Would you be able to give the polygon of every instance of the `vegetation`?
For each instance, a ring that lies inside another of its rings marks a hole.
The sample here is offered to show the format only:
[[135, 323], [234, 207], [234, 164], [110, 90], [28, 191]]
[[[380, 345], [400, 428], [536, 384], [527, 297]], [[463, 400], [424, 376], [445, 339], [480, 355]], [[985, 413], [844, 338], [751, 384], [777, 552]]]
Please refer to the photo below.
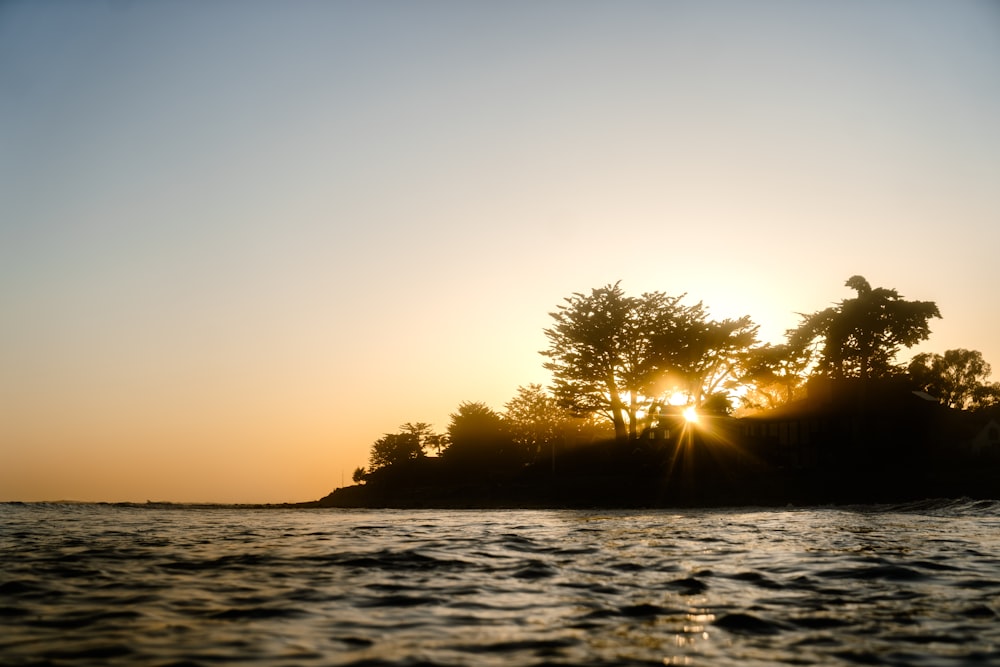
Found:
[[602, 413], [610, 419], [619, 442], [636, 438], [641, 413], [654, 402], [667, 402], [673, 394], [684, 394], [690, 403], [699, 406], [705, 397], [726, 386], [726, 382], [734, 379], [741, 362], [756, 341], [757, 326], [747, 316], [735, 320], [713, 321], [702, 303], [686, 306], [681, 303], [685, 295], [669, 296], [661, 292], [644, 293], [639, 297], [628, 297], [617, 282], [588, 294], [575, 293], [551, 315], [556, 324], [544, 331], [550, 342], [549, 349], [541, 353], [550, 360], [542, 365], [553, 373], [553, 392], [559, 404], [579, 414]]
[[[971, 411], [1000, 405], [1000, 384], [988, 382], [991, 369], [978, 351], [959, 349], [940, 354], [918, 353], [906, 366], [897, 360], [899, 353], [930, 337], [930, 320], [941, 317], [935, 302], [905, 300], [895, 289], [873, 288], [863, 276], [852, 276], [845, 284], [856, 294], [828, 308], [803, 316], [799, 326], [786, 332], [786, 342], [761, 344], [757, 339], [758, 328], [749, 317], [713, 320], [703, 303], [684, 304], [685, 295], [671, 296], [658, 291], [629, 297], [618, 282], [569, 297], [550, 314], [554, 323], [544, 331], [550, 346], [541, 353], [554, 381], [549, 389], [537, 384], [521, 386], [500, 412], [481, 402], [462, 402], [452, 415], [445, 433], [437, 433], [425, 422], [406, 423], [372, 443], [367, 469], [358, 467], [352, 478], [356, 484], [421, 476], [431, 484], [443, 474], [449, 479], [521, 479], [524, 474], [553, 473], [559, 465], [573, 465], [567, 454], [590, 442], [588, 470], [613, 469], [618, 459], [607, 452], [618, 451], [628, 455], [632, 473], [661, 470], [668, 463], [649, 444], [682, 427], [680, 404], [699, 408], [702, 414], [728, 415], [737, 400], [746, 411], [766, 411], [803, 398], [806, 385], [813, 378], [860, 382], [901, 381], [938, 399], [948, 409]], [[676, 450], [669, 456], [669, 467], [694, 465], [692, 455]], [[628, 483], [617, 492], [629, 494]]]
[[537, 457], [544, 451], [548, 451], [558, 442], [563, 440], [573, 420], [571, 414], [560, 406], [556, 400], [539, 384], [518, 387], [516, 396], [505, 405], [505, 415], [513, 442], [530, 457]]
[[526, 461], [533, 463], [547, 460], [553, 468], [557, 450], [567, 446], [607, 439], [610, 425], [591, 414], [576, 414], [562, 405], [538, 383], [518, 387], [517, 394], [505, 406], [503, 416], [515, 444], [524, 454]]
[[372, 446], [369, 458], [369, 467], [372, 471], [424, 456], [424, 452], [416, 438], [410, 434], [404, 433], [383, 434]]
[[924, 353], [916, 355], [910, 363], [907, 370], [915, 385], [936, 398], [947, 407], [964, 410], [982, 408], [1000, 404], [1000, 383], [988, 383], [991, 372], [990, 365], [984, 360], [980, 352], [963, 349], [946, 350], [943, 355]]
[[808, 370], [812, 364], [813, 356], [810, 349], [805, 346], [786, 344], [764, 345], [749, 351], [745, 361], [745, 372], [742, 378], [746, 391], [741, 398], [744, 407], [754, 410], [772, 409], [798, 398], [807, 378]]
[[[443, 436], [433, 433], [429, 424], [421, 422], [402, 424], [398, 433], [385, 434], [372, 445], [369, 458], [369, 472], [375, 471], [407, 461], [421, 458], [427, 455], [427, 448], [431, 447], [440, 451], [444, 440]], [[365, 473], [364, 469], [359, 469], [354, 472], [355, 481], [364, 477]]]
[[450, 460], [475, 465], [499, 465], [519, 462], [522, 457], [515, 444], [511, 431], [502, 416], [482, 402], [463, 402], [452, 415], [448, 429], [448, 444], [443, 452], [443, 457]]
[[816, 345], [818, 352], [813, 374], [834, 378], [878, 378], [902, 373], [903, 369], [893, 362], [902, 347], [911, 347], [930, 336], [929, 320], [941, 317], [937, 306], [934, 302], [904, 300], [895, 289], [872, 288], [867, 280], [860, 276], [853, 276], [845, 284], [857, 292], [856, 298], [842, 300], [839, 304], [803, 317], [803, 323], [790, 336], [792, 347], [799, 351], [810, 345]]

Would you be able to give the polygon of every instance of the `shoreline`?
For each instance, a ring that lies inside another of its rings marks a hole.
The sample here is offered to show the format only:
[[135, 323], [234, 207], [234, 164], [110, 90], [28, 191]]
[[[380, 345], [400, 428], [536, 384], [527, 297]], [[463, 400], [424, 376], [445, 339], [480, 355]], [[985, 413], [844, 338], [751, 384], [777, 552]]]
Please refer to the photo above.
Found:
[[372, 483], [338, 488], [320, 500], [299, 506], [369, 509], [686, 509], [847, 505], [905, 503], [937, 498], [984, 500], [1000, 500], [1000, 468], [957, 465], [948, 467], [916, 467], [859, 471], [840, 468], [818, 471], [771, 471], [740, 475], [702, 474], [697, 483], [664, 475], [584, 474], [485, 477], [427, 484], [412, 480], [394, 484]]

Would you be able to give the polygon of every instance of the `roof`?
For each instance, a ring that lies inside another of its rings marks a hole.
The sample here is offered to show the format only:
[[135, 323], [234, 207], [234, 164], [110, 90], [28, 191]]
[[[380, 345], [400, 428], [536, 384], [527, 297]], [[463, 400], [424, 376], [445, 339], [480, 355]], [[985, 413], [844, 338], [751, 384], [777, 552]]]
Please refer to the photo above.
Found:
[[922, 391], [913, 391], [905, 381], [894, 378], [883, 380], [870, 380], [855, 378], [832, 380], [824, 378], [811, 380], [807, 386], [806, 398], [795, 400], [771, 410], [744, 419], [758, 421], [771, 421], [850, 414], [870, 414], [875, 413], [908, 415], [942, 407], [934, 397]]

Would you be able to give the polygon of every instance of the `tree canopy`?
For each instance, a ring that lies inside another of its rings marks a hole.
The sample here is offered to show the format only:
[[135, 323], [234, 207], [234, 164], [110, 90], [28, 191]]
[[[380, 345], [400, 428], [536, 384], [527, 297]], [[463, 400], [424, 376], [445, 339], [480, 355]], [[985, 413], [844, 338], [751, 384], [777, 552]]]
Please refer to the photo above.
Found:
[[528, 462], [540, 460], [544, 458], [554, 459], [556, 449], [569, 443], [585, 442], [608, 437], [607, 424], [594, 419], [590, 415], [578, 416], [562, 405], [540, 383], [518, 387], [517, 394], [505, 404], [503, 417], [514, 444]]
[[793, 347], [802, 348], [814, 345], [818, 353], [814, 374], [834, 378], [877, 378], [900, 374], [904, 370], [893, 361], [902, 347], [909, 348], [930, 336], [929, 320], [941, 317], [937, 305], [929, 301], [910, 301], [903, 299], [895, 289], [873, 288], [864, 277], [856, 275], [847, 280], [845, 284], [857, 293], [856, 297], [844, 300], [826, 309], [804, 316], [801, 325], [790, 333], [789, 340]]
[[504, 416], [515, 444], [530, 456], [537, 456], [544, 449], [550, 449], [555, 443], [563, 438], [572, 417], [570, 413], [564, 408], [538, 383], [518, 387], [517, 393], [505, 406]]
[[943, 355], [931, 353], [920, 353], [913, 358], [907, 368], [908, 374], [917, 386], [949, 407], [962, 410], [980, 408], [1000, 403], [1000, 384], [988, 382], [991, 372], [991, 367], [983, 358], [979, 351], [963, 349], [946, 350]]
[[[895, 289], [873, 288], [864, 277], [854, 276], [844, 283], [857, 294], [826, 309], [802, 316], [801, 325], [786, 332], [786, 343], [757, 345], [758, 326], [748, 316], [719, 320], [711, 319], [704, 303], [684, 304], [685, 295], [671, 296], [659, 291], [630, 296], [616, 283], [569, 296], [550, 314], [554, 323], [544, 331], [549, 343], [543, 367], [552, 372], [553, 382], [548, 390], [538, 383], [520, 387], [501, 413], [480, 402], [462, 402], [452, 416], [446, 434], [437, 434], [424, 422], [402, 424], [398, 433], [386, 434], [372, 445], [368, 470], [356, 469], [353, 480], [362, 482], [381, 469], [425, 457], [429, 448], [437, 451], [448, 470], [513, 469], [551, 458], [569, 441], [588, 442], [607, 439], [609, 422], [618, 441], [636, 438], [645, 413], [682, 395], [688, 404], [728, 414], [737, 387], [745, 408], [772, 408], [797, 398], [809, 377], [876, 379], [907, 373], [912, 383], [954, 409], [973, 409], [1000, 404], [1000, 384], [988, 382], [991, 369], [979, 352], [961, 349], [916, 355], [906, 368], [896, 363], [897, 353], [930, 337], [929, 320], [941, 317], [936, 303], [903, 299]], [[599, 430], [594, 415], [606, 417]]]
[[684, 377], [683, 390], [692, 405], [701, 406], [708, 397], [713, 396], [716, 400], [737, 382], [757, 342], [758, 326], [754, 324], [749, 316], [719, 321], [709, 320], [706, 312], [700, 301], [693, 309], [694, 317], [690, 318], [687, 331], [678, 335], [667, 331], [659, 338], [657, 348], [663, 352], [660, 369]]
[[404, 461], [422, 457], [424, 453], [420, 445], [419, 438], [409, 433], [394, 433], [384, 435], [372, 445], [369, 458], [369, 471], [375, 471]]
[[553, 373], [553, 392], [560, 403], [580, 413], [601, 412], [610, 418], [619, 441], [636, 437], [640, 411], [647, 402], [682, 391], [696, 406], [707, 395], [718, 391], [734, 373], [741, 357], [756, 341], [757, 326], [747, 316], [733, 320], [713, 321], [703, 304], [685, 305], [681, 303], [685, 295], [669, 296], [662, 292], [647, 292], [636, 298], [626, 295], [619, 283], [592, 290], [590, 294], [574, 293], [550, 315], [556, 322], [544, 332], [551, 344], [542, 354], [550, 359], [543, 366]]
[[[444, 436], [434, 433], [430, 425], [424, 422], [408, 423], [399, 426], [401, 432], [384, 435], [373, 443], [370, 451], [369, 462], [369, 473], [402, 462], [419, 458], [426, 456], [426, 447], [433, 447], [440, 450]], [[361, 476], [366, 473], [362, 469]]]
[[774, 408], [791, 401], [798, 395], [806, 381], [809, 367], [812, 362], [812, 356], [808, 348], [785, 344], [767, 344], [751, 350], [745, 359], [744, 373], [742, 379], [747, 389], [741, 398], [744, 407], [756, 410]]
[[502, 416], [484, 403], [466, 401], [459, 405], [458, 410], [450, 416], [451, 420], [447, 430], [448, 434], [448, 444], [441, 455], [446, 459], [470, 463], [507, 463], [517, 458], [512, 436], [507, 424]]

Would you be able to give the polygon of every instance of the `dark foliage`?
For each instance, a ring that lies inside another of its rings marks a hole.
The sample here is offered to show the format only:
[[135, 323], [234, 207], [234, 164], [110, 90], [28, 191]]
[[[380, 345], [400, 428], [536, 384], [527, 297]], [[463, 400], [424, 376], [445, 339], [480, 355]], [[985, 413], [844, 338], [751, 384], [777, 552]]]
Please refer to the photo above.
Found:
[[987, 407], [1000, 403], [1000, 384], [988, 382], [991, 372], [991, 368], [978, 351], [962, 349], [946, 350], [943, 355], [928, 353], [917, 354], [906, 369], [915, 385], [949, 407], [963, 410]]
[[906, 301], [894, 289], [874, 288], [862, 276], [853, 276], [844, 284], [857, 292], [856, 298], [846, 299], [834, 306], [803, 317], [802, 324], [789, 336], [793, 346], [801, 348], [813, 344], [818, 345], [818, 358], [814, 374], [836, 379], [853, 377], [867, 379], [876, 379], [900, 374], [904, 371], [893, 361], [901, 348], [909, 348], [930, 336], [929, 320], [941, 317], [937, 305], [928, 301]]
[[526, 455], [524, 448], [516, 445], [513, 434], [502, 416], [481, 402], [463, 402], [455, 413], [451, 414], [451, 421], [447, 430], [449, 444], [443, 451], [442, 455], [445, 460], [475, 467], [483, 467], [493, 465], [517, 465], [523, 463]]

